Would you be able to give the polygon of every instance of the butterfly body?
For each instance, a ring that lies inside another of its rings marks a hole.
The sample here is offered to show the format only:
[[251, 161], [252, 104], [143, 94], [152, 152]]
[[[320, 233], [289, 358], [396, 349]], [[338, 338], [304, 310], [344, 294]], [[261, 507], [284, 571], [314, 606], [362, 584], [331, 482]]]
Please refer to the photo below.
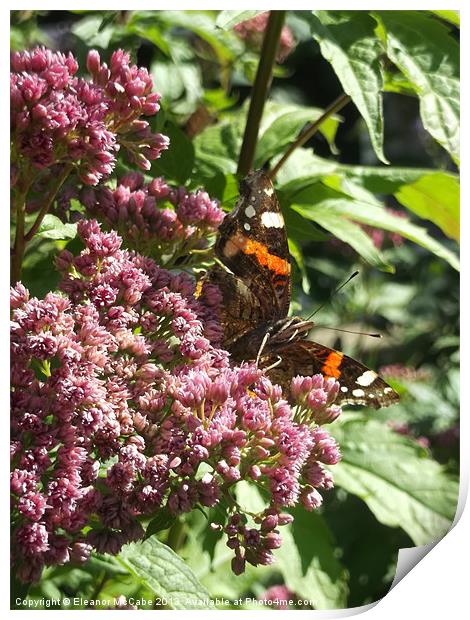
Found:
[[224, 344], [236, 362], [255, 360], [265, 369], [273, 381], [281, 385], [288, 395], [291, 378], [297, 375], [308, 376], [319, 373], [337, 379], [341, 385], [337, 400], [338, 404], [354, 404], [371, 406], [377, 408], [389, 405], [398, 401], [398, 395], [377, 374], [353, 358], [308, 339], [315, 323], [298, 317], [288, 317], [291, 294], [291, 269], [286, 231], [281, 210], [271, 181], [263, 170], [251, 173], [240, 185], [240, 198], [231, 213], [226, 216], [219, 229], [215, 247], [215, 255], [218, 262], [207, 274], [206, 280], [218, 286], [223, 300], [220, 320], [224, 330]]

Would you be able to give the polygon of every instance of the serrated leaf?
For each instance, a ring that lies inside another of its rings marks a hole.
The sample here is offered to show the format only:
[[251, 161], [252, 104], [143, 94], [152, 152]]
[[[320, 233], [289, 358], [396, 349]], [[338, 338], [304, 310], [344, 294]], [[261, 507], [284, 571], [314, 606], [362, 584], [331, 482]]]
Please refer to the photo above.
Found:
[[173, 609], [202, 609], [210, 607], [209, 601], [211, 596], [198, 580], [187, 564], [174, 551], [153, 537], [144, 542], [126, 545], [119, 556], [121, 561], [125, 563], [129, 570], [139, 577], [150, 590], [167, 601], [166, 607]]
[[376, 14], [384, 29], [387, 55], [400, 69], [415, 88], [420, 100], [420, 111], [423, 124], [427, 130], [448, 152], [457, 164], [459, 162], [460, 133], [459, 120], [460, 111], [459, 100], [459, 48], [457, 42], [452, 38], [446, 25], [420, 11], [380, 11]]
[[286, 585], [300, 597], [313, 601], [315, 609], [336, 609], [346, 607], [347, 587], [347, 577], [346, 572], [335, 555], [335, 546], [331, 532], [322, 517], [315, 512], [310, 513], [301, 508], [297, 508], [292, 511], [294, 518], [293, 524], [281, 528], [283, 544], [276, 554], [276, 565], [283, 575]]
[[167, 150], [163, 152], [159, 159], [152, 161], [152, 176], [162, 175], [183, 185], [191, 175], [193, 169], [195, 156], [194, 147], [191, 141], [176, 125], [165, 125], [164, 132], [170, 139], [170, 146]]
[[420, 217], [431, 221], [440, 228], [449, 237], [458, 241], [460, 236], [459, 184], [456, 179], [443, 173], [436, 172], [422, 177], [414, 183], [402, 187], [395, 195], [400, 203]]
[[[254, 168], [258, 168], [274, 156], [284, 152], [289, 144], [294, 140], [305, 125], [318, 119], [323, 113], [322, 109], [303, 106], [271, 103], [266, 106], [263, 116], [256, 148]], [[319, 130], [331, 145], [335, 144], [334, 139], [339, 122], [338, 117], [331, 117], [324, 122]]]
[[384, 51], [382, 43], [375, 34], [376, 22], [366, 11], [314, 11], [310, 21], [312, 34], [319, 44], [322, 55], [332, 66], [345, 91], [352, 99], [366, 123], [374, 150], [381, 161], [388, 163], [383, 151], [383, 116], [382, 99], [383, 79], [380, 58]]
[[57, 240], [70, 239], [74, 239], [77, 234], [77, 228], [76, 224], [63, 223], [59, 218], [51, 214], [46, 214], [36, 234], [36, 236], [47, 239]]
[[454, 517], [458, 496], [458, 481], [446, 474], [443, 466], [425, 455], [423, 449], [416, 442], [393, 431], [384, 424], [373, 420], [363, 420], [354, 416], [332, 426], [330, 430], [341, 446], [342, 460], [333, 468], [335, 484], [360, 497], [368, 506], [380, 522], [392, 527], [402, 527], [417, 545], [423, 545], [439, 539], [447, 533]]
[[228, 30], [232, 28], [239, 23], [250, 19], [258, 14], [259, 14], [267, 11], [263, 10], [244, 10], [240, 11], [226, 10], [220, 12], [217, 17], [216, 22], [216, 26], [221, 29]]

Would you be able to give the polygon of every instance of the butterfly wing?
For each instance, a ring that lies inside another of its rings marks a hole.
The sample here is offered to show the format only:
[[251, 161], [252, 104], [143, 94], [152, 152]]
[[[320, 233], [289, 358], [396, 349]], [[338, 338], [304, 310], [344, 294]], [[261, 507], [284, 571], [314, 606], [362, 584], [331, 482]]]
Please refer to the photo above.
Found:
[[378, 409], [398, 402], [399, 396], [377, 373], [347, 355], [312, 341], [303, 340], [288, 344], [276, 353], [271, 352], [262, 359], [262, 365], [267, 368], [279, 361], [268, 373], [272, 381], [281, 385], [285, 394], [289, 393], [291, 378], [296, 375], [309, 376], [316, 374], [321, 374], [325, 377], [332, 377], [339, 381], [340, 389], [335, 403], [341, 405], [362, 405]]
[[[289, 308], [291, 293], [291, 268], [284, 219], [271, 181], [264, 171], [260, 170], [249, 175], [240, 183], [240, 197], [237, 204], [220, 225], [215, 246], [215, 255], [224, 266], [228, 269], [228, 273], [242, 281], [246, 289], [250, 291], [252, 298], [256, 299], [259, 310], [259, 319], [265, 322], [277, 320], [286, 316]], [[212, 280], [224, 277], [217, 269], [212, 275]], [[245, 290], [239, 287], [235, 294], [243, 295]], [[250, 303], [249, 298], [243, 303]]]
[[203, 288], [206, 283], [217, 286], [222, 296], [222, 302], [219, 309], [219, 320], [223, 330], [223, 346], [228, 349], [247, 334], [253, 331], [254, 326], [264, 324], [266, 311], [265, 307], [243, 280], [224, 268], [215, 264], [204, 277], [201, 283]]

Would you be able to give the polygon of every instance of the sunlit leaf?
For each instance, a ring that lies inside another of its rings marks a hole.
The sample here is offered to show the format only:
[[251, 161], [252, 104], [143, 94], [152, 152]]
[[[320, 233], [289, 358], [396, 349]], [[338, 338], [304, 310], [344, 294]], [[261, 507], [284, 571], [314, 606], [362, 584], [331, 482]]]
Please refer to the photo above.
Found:
[[325, 221], [334, 216], [342, 216], [355, 222], [395, 232], [427, 249], [445, 260], [455, 269], [459, 270], [459, 261], [456, 255], [444, 245], [429, 235], [425, 229], [412, 223], [405, 218], [399, 217], [392, 214], [376, 204], [347, 197], [324, 186], [320, 182], [301, 191], [292, 198], [296, 210], [309, 219], [321, 217], [326, 212]]
[[381, 42], [375, 34], [376, 23], [366, 11], [314, 11], [311, 20], [312, 34], [319, 44], [323, 56], [332, 66], [345, 91], [352, 99], [366, 123], [374, 150], [381, 161], [387, 163], [383, 150], [383, 116], [381, 92], [383, 88], [383, 79], [380, 60], [384, 50]]
[[436, 172], [422, 177], [414, 183], [402, 186], [395, 195], [401, 204], [422, 218], [429, 220], [441, 228], [448, 237], [459, 240], [460, 230], [459, 191], [459, 185], [456, 179], [443, 173]]
[[369, 235], [354, 223], [331, 210], [322, 201], [314, 206], [305, 206], [301, 204], [295, 204], [291, 207], [304, 217], [313, 221], [331, 233], [337, 238], [351, 246], [367, 263], [385, 272], [393, 272], [394, 268], [389, 264], [387, 264], [381, 253], [375, 246]]
[[378, 11], [377, 15], [384, 29], [387, 54], [414, 86], [420, 99], [420, 112], [424, 126], [434, 138], [438, 142], [446, 149], [455, 161], [459, 162], [460, 133], [459, 126], [459, 47], [457, 42], [452, 38], [446, 25], [420, 11]]
[[430, 12], [436, 15], [442, 19], [450, 23], [455, 26], [460, 27], [460, 15], [459, 11], [453, 10], [431, 10]]
[[38, 237], [55, 240], [72, 239], [76, 237], [77, 233], [77, 228], [76, 224], [63, 223], [59, 218], [51, 214], [46, 214], [36, 234]]
[[216, 26], [225, 30], [231, 29], [237, 24], [243, 21], [245, 21], [265, 11], [261, 10], [244, 10], [240, 11], [224, 10], [226, 11], [221, 11], [217, 17]]
[[335, 543], [331, 532], [322, 517], [315, 512], [310, 513], [302, 508], [293, 509], [294, 519], [292, 524], [282, 528], [283, 545], [276, 554], [277, 565], [283, 576], [286, 585], [300, 597], [311, 601], [315, 609], [338, 609], [346, 606], [347, 586], [347, 574], [335, 554]]
[[329, 429], [341, 445], [342, 459], [334, 468], [335, 484], [362, 498], [380, 522], [390, 526], [403, 528], [418, 546], [441, 539], [450, 528], [455, 513], [458, 495], [458, 481], [446, 474], [443, 466], [428, 457], [416, 442], [393, 431], [384, 424], [374, 420], [366, 420], [353, 417], [333, 426]]
[[121, 561], [125, 563], [129, 570], [144, 582], [147, 587], [159, 597], [166, 600], [166, 607], [172, 609], [203, 609], [209, 607], [209, 594], [196, 577], [193, 572], [182, 559], [167, 546], [156, 539], [154, 536], [143, 542], [124, 546], [120, 556]]
[[[301, 129], [308, 123], [315, 121], [322, 115], [323, 111], [318, 108], [274, 103], [270, 103], [265, 108], [259, 134], [255, 156], [255, 168], [257, 168], [274, 156], [285, 151], [287, 146], [297, 137]], [[339, 122], [338, 117], [331, 117], [322, 124], [320, 130], [330, 144], [334, 144], [334, 138]]]

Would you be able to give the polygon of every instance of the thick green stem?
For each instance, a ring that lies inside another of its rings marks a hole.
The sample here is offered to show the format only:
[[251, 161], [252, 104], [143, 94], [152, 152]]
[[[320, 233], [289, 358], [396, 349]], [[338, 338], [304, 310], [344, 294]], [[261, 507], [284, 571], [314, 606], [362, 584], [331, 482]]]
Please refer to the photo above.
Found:
[[62, 172], [57, 178], [54, 184], [47, 195], [34, 223], [24, 237], [25, 242], [29, 242], [34, 236], [38, 230], [43, 220], [55, 198], [58, 192], [69, 175], [73, 168], [73, 164], [66, 164]]
[[269, 175], [271, 179], [274, 179], [278, 171], [294, 151], [310, 139], [319, 129], [326, 120], [345, 106], [351, 100], [350, 96], [343, 93], [343, 94], [330, 104], [323, 114], [314, 122], [310, 124], [290, 146], [282, 157], [270, 172]]
[[260, 58], [252, 94], [238, 165], [237, 173], [241, 176], [246, 176], [251, 169], [253, 164], [260, 123], [265, 103], [272, 79], [272, 71], [278, 49], [280, 36], [284, 22], [286, 11], [271, 11], [264, 37]]
[[26, 245], [33, 237], [38, 230], [42, 222], [58, 192], [73, 168], [73, 164], [68, 164], [64, 166], [62, 173], [58, 176], [44, 200], [42, 207], [29, 231], [25, 235], [25, 209], [28, 192], [33, 180], [29, 180], [22, 189], [18, 191], [15, 199], [16, 221], [15, 240], [11, 255], [11, 262], [10, 275], [11, 284], [14, 285], [21, 280], [21, 276], [22, 266]]
[[182, 545], [184, 541], [185, 534], [184, 529], [184, 524], [181, 519], [177, 519], [171, 527], [169, 531], [166, 544], [172, 549], [176, 552]]
[[26, 198], [28, 191], [29, 185], [25, 185], [25, 187], [17, 191], [15, 198], [16, 223], [15, 238], [11, 256], [10, 277], [11, 283], [13, 286], [21, 279], [21, 269], [25, 246], [24, 232], [25, 228], [25, 210]]

